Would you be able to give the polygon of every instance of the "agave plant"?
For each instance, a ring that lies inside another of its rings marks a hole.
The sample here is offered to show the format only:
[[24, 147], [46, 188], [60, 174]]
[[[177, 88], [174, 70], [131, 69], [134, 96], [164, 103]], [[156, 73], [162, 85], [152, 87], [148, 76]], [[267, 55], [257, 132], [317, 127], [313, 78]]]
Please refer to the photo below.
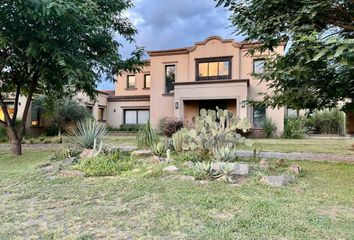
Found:
[[214, 148], [212, 154], [213, 152], [213, 160], [216, 161], [225, 162], [229, 162], [234, 161], [237, 157], [237, 152], [235, 147], [234, 146], [224, 145], [223, 146]]
[[166, 145], [165, 143], [160, 142], [156, 144], [151, 147], [152, 153], [157, 156], [160, 157], [164, 156], [165, 155], [167, 150]]
[[196, 172], [197, 172], [202, 175], [211, 176], [212, 174], [213, 167], [213, 163], [211, 162], [198, 162], [195, 164], [195, 168]]
[[109, 135], [109, 133], [107, 130], [106, 126], [100, 123], [93, 119], [89, 118], [81, 122], [78, 122], [74, 125], [68, 127], [67, 132], [72, 138], [73, 142], [77, 145], [82, 148], [89, 149], [94, 149], [92, 148], [96, 146], [97, 141], [100, 142], [100, 146], [103, 138]]

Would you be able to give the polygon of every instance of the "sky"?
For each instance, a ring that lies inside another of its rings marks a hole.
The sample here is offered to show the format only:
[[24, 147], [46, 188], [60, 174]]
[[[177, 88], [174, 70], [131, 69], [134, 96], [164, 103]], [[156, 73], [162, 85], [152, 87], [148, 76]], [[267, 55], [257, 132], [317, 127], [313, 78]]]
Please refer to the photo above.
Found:
[[[233, 33], [234, 29], [230, 28], [229, 15], [228, 11], [222, 8], [215, 8], [215, 0], [134, 0], [135, 7], [127, 13], [128, 16], [138, 30], [138, 34], [134, 37], [136, 42], [132, 45], [118, 38], [119, 42], [123, 43], [123, 47], [119, 50], [123, 58], [129, 57], [131, 52], [134, 48], [134, 44], [147, 50], [159, 50], [191, 46], [196, 42], [202, 41], [210, 36], [216, 35], [225, 38], [233, 38], [239, 41], [242, 40], [242, 37], [238, 37]], [[107, 81], [103, 78], [103, 82], [99, 85], [99, 89], [114, 89], [114, 83]]]

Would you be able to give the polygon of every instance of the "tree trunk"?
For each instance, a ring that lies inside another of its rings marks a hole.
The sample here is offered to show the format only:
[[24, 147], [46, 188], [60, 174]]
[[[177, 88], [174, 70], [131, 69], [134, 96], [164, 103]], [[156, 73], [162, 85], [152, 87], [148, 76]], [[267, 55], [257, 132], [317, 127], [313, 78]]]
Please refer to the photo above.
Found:
[[21, 141], [17, 140], [12, 140], [11, 143], [11, 148], [12, 154], [17, 156], [22, 155], [22, 148]]

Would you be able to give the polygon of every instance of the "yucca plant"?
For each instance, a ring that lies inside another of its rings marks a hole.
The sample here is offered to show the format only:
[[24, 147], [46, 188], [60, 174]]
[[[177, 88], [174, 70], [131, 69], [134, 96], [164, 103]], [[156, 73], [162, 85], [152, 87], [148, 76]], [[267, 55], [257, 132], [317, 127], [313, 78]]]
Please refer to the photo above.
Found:
[[97, 142], [101, 142], [103, 138], [109, 135], [109, 133], [107, 130], [106, 126], [102, 124], [91, 118], [89, 118], [85, 120], [77, 123], [68, 127], [67, 132], [72, 138], [73, 142], [77, 145], [82, 148], [88, 149], [92, 149], [94, 146], [96, 141]]
[[139, 129], [137, 137], [137, 144], [139, 148], [150, 148], [159, 142], [159, 138], [156, 132], [151, 126], [150, 122], [148, 122], [145, 126]]
[[226, 145], [222, 145], [224, 146], [214, 148], [212, 154], [213, 152], [213, 160], [216, 161], [225, 162], [229, 162], [234, 161], [237, 157], [237, 152], [235, 147]]

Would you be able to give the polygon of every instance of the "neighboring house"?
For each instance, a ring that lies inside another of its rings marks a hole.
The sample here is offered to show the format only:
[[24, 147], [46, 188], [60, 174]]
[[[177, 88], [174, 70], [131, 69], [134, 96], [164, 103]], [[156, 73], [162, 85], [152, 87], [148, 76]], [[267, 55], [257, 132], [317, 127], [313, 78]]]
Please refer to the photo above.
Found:
[[[256, 54], [252, 57], [247, 53], [249, 49], [254, 47], [257, 43], [238, 43], [233, 40], [225, 40], [216, 36], [207, 38], [205, 41], [196, 43], [192, 47], [155, 51], [149, 51], [150, 60], [139, 74], [126, 73], [118, 77], [114, 97], [108, 97], [108, 122], [110, 126], [118, 127], [122, 124], [133, 124], [146, 123], [149, 118], [155, 128], [158, 124], [159, 120], [164, 117], [175, 117], [191, 124], [202, 108], [211, 109], [219, 108], [231, 110], [239, 118], [248, 118], [252, 123], [254, 128], [259, 128], [266, 117], [272, 118], [278, 126], [278, 133], [283, 131], [286, 112], [284, 108], [277, 109], [253, 107], [246, 104], [246, 100], [262, 100], [258, 93], [269, 91], [266, 85], [252, 75], [264, 72], [264, 59], [270, 56], [270, 53]], [[284, 54], [284, 44], [275, 49], [275, 53]]]

